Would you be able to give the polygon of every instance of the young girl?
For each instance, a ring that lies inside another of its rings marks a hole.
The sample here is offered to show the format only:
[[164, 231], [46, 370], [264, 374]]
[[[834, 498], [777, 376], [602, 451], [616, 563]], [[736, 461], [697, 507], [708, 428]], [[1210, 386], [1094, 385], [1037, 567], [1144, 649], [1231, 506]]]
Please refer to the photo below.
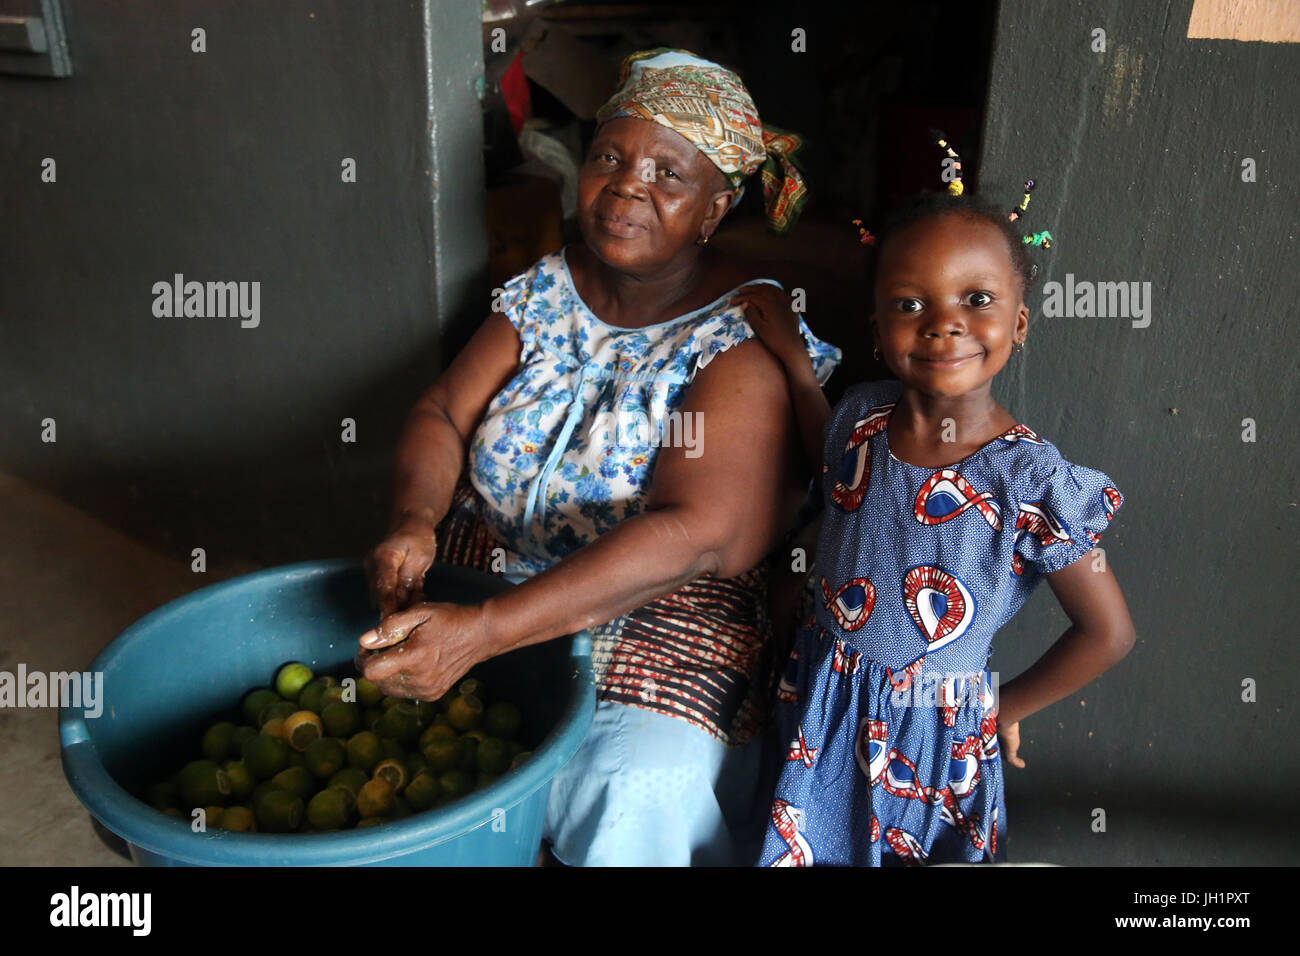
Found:
[[[992, 380], [1026, 339], [1029, 312], [1023, 297], [1033, 271], [1023, 244], [1005, 214], [965, 199], [942, 194], [919, 203], [878, 238], [874, 313], [868, 322], [875, 349], [898, 381], [859, 383], [831, 412], [818, 386], [787, 301], [772, 287], [750, 287], [738, 295], [756, 332], [786, 368], [810, 456], [821, 460], [825, 505], [814, 574], [817, 610], [801, 629], [779, 690], [786, 752], [761, 861], [765, 865], [881, 865], [1004, 860], [1007, 824], [1000, 757], [1019, 768], [1019, 721], [1082, 687], [1122, 659], [1135, 641], [1132, 623], [1117, 581], [1094, 548], [1123, 498], [1106, 474], [1066, 462], [1056, 448], [1001, 407], [991, 394]], [[1019, 609], [1042, 577], [1046, 579], [1072, 624], [1038, 662], [994, 694], [986, 664], [994, 635]]]

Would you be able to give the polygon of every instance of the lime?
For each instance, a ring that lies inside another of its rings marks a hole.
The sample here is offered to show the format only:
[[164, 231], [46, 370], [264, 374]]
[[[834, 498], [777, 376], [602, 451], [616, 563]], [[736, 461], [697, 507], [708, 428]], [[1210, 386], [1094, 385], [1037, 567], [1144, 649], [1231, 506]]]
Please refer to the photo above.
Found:
[[472, 738], [480, 742], [486, 740], [489, 736], [488, 732], [483, 727], [479, 727], [472, 730], [468, 731], [461, 735], [463, 737]]
[[438, 772], [455, 769], [461, 766], [463, 758], [462, 745], [457, 739], [438, 738], [431, 741], [423, 750], [423, 754], [431, 770]]
[[285, 720], [284, 731], [286, 737], [294, 749], [302, 753], [312, 741], [320, 739], [324, 733], [322, 718], [308, 710], [299, 710]]
[[426, 728], [421, 735], [419, 739], [419, 746], [421, 750], [437, 739], [449, 739], [454, 740], [458, 736], [455, 730], [447, 724], [441, 724], [435, 723]]
[[511, 761], [510, 768], [512, 770], [516, 769], [524, 764], [533, 754], [529, 751], [522, 751], [513, 757]]
[[241, 709], [245, 724], [260, 726], [259, 716], [262, 710], [281, 699], [277, 693], [269, 688], [257, 688], [250, 691], [242, 700]]
[[386, 695], [381, 698], [379, 706], [382, 711], [387, 711], [401, 701], [401, 698]]
[[415, 774], [407, 785], [404, 795], [407, 802], [413, 810], [418, 811], [428, 810], [435, 804], [441, 793], [441, 789], [437, 779], [430, 772], [422, 771]]
[[221, 828], [229, 831], [240, 832], [256, 832], [256, 826], [255, 815], [250, 807], [242, 805], [235, 805], [225, 809], [221, 817]]
[[293, 702], [285, 700], [279, 700], [265, 707], [260, 716], [263, 727], [270, 720], [287, 718], [299, 710], [298, 706]]
[[346, 746], [348, 765], [368, 772], [372, 770], [383, 757], [382, 745], [379, 738], [375, 733], [368, 731], [362, 731], [350, 737]]
[[395, 794], [391, 786], [386, 780], [376, 777], [366, 782], [362, 787], [357, 797], [357, 810], [362, 817], [369, 817], [380, 816], [389, 814], [393, 807]]
[[413, 810], [401, 795], [395, 795], [393, 799], [393, 807], [388, 816], [393, 820], [399, 820], [412, 816]]
[[516, 740], [509, 740], [507, 743], [507, 750], [512, 760], [520, 753], [526, 749], [523, 744]]
[[304, 754], [294, 749], [289, 749], [287, 761], [287, 767], [297, 767], [306, 768], [306, 762]]
[[437, 714], [433, 719], [432, 724], [435, 725], [439, 725], [451, 727], [451, 724], [445, 711]]
[[289, 767], [274, 776], [270, 781], [273, 787], [286, 791], [304, 800], [308, 799], [318, 788], [314, 776], [304, 767]]
[[363, 706], [369, 708], [378, 706], [383, 697], [382, 692], [375, 683], [363, 677], [359, 677], [356, 681], [357, 702]]
[[368, 828], [381, 825], [390, 821], [386, 816], [376, 816], [374, 817], [364, 818], [359, 821], [356, 826], [357, 829]]
[[231, 782], [224, 770], [212, 760], [197, 760], [188, 764], [182, 769], [180, 777], [180, 790], [184, 806], [191, 808], [224, 803], [231, 794]]
[[278, 789], [269, 789], [253, 804], [257, 826], [264, 831], [281, 833], [294, 831], [302, 824], [304, 808], [302, 799], [288, 792]]
[[487, 708], [484, 715], [484, 726], [492, 736], [508, 739], [517, 736], [522, 726], [522, 714], [519, 708], [510, 702], [498, 701]]
[[402, 761], [392, 758], [383, 760], [375, 767], [372, 775], [376, 778], [381, 778], [388, 782], [395, 793], [400, 793], [406, 785], [408, 778], [408, 773]]
[[163, 810], [169, 807], [176, 807], [180, 802], [181, 797], [179, 787], [171, 781], [164, 781], [150, 787], [147, 794], [147, 801], [154, 809]]
[[327, 779], [343, 768], [346, 762], [346, 749], [343, 742], [333, 737], [320, 737], [308, 744], [304, 754], [307, 769], [320, 779]]
[[361, 729], [361, 709], [357, 704], [339, 701], [324, 706], [320, 714], [325, 734], [334, 737], [349, 737]]
[[312, 680], [314, 676], [311, 670], [306, 664], [299, 662], [291, 662], [282, 666], [276, 675], [274, 684], [277, 691], [281, 696], [289, 700], [296, 700], [302, 689]]
[[377, 708], [366, 708], [362, 713], [362, 728], [373, 731], [382, 717], [383, 712]]
[[405, 747], [399, 742], [395, 740], [381, 737], [382, 759], [393, 759], [401, 761], [405, 759], [407, 752]]
[[477, 750], [477, 766], [479, 771], [493, 775], [498, 775], [508, 769], [511, 760], [506, 742], [498, 737], [487, 737], [479, 743]]
[[227, 720], [213, 725], [204, 733], [202, 740], [201, 747], [204, 757], [213, 761], [220, 761], [226, 758], [229, 752], [231, 739], [235, 729], [235, 725]]
[[267, 720], [262, 724], [260, 734], [278, 738], [285, 739], [285, 718], [277, 717]]
[[224, 763], [223, 768], [231, 783], [231, 795], [233, 799], [240, 800], [247, 798], [254, 788], [255, 782], [251, 773], [243, 762], [238, 760], [229, 760]]
[[413, 708], [408, 708], [401, 705], [395, 705], [383, 713], [374, 730], [380, 737], [396, 740], [405, 745], [413, 745], [418, 741], [420, 734], [420, 725]]
[[247, 740], [258, 735], [259, 729], [249, 726], [239, 726], [232, 733], [228, 755], [230, 759], [241, 759], [244, 745]]
[[340, 788], [323, 790], [313, 796], [305, 809], [307, 818], [311, 825], [321, 830], [334, 830], [342, 828], [348, 821], [350, 796], [348, 791]]
[[343, 788], [350, 793], [354, 801], [360, 792], [361, 788], [369, 778], [365, 771], [354, 767], [349, 767], [336, 772], [328, 781], [327, 788]]
[[486, 700], [486, 688], [482, 681], [474, 678], [469, 678], [461, 682], [457, 689], [458, 695], [463, 697], [470, 696], [476, 697], [480, 700]]
[[289, 746], [281, 737], [264, 734], [259, 734], [245, 743], [242, 756], [244, 764], [255, 779], [266, 780], [282, 770], [288, 765]]
[[274, 790], [280, 789], [273, 784], [271, 780], [266, 780], [257, 784], [254, 788], [247, 802], [255, 808], [264, 795]]
[[325, 678], [318, 677], [305, 686], [298, 695], [297, 702], [299, 708], [309, 710], [319, 714], [323, 708], [322, 698], [325, 692], [330, 685], [325, 682]]
[[415, 709], [417, 718], [422, 726], [431, 722], [441, 711], [436, 701], [421, 701], [415, 701]]
[[477, 727], [482, 718], [484, 708], [480, 699], [472, 695], [460, 695], [450, 703], [447, 713], [448, 719], [452, 726], [460, 731], [468, 731]]
[[453, 799], [469, 794], [473, 788], [473, 782], [469, 774], [462, 770], [457, 769], [445, 771], [439, 775], [439, 784], [443, 794]]

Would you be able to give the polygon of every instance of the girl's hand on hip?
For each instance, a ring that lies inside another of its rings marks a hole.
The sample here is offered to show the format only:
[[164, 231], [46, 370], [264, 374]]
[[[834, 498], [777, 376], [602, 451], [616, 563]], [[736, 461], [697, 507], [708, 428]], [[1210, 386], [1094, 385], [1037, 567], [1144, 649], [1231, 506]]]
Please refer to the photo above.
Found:
[[1026, 767], [1026, 762], [1018, 756], [1018, 749], [1020, 741], [1019, 721], [1005, 725], [999, 725], [997, 731], [1001, 746], [1003, 759], [1011, 765], [1022, 769]]
[[436, 558], [436, 540], [433, 525], [426, 521], [415, 519], [400, 524], [377, 546], [366, 556], [364, 564], [372, 602], [380, 610], [381, 620], [423, 599], [423, 584], [425, 575]]
[[809, 362], [799, 328], [799, 319], [792, 310], [790, 293], [768, 283], [759, 283], [743, 287], [734, 294], [731, 304], [742, 306], [746, 320], [764, 346], [788, 368], [792, 362], [801, 361]]
[[442, 696], [477, 663], [491, 656], [481, 605], [461, 605], [442, 603], [420, 603], [384, 618], [378, 627], [362, 635], [356, 661], [357, 669], [387, 695], [422, 700], [433, 700]]

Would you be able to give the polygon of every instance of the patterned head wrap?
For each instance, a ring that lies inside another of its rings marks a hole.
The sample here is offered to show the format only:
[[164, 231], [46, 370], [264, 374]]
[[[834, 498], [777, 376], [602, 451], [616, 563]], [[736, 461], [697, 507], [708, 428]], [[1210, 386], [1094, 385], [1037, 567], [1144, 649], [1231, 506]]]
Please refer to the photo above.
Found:
[[662, 48], [632, 54], [622, 62], [619, 91], [595, 114], [599, 123], [621, 116], [651, 120], [682, 135], [706, 155], [727, 178], [735, 192], [733, 207], [742, 194], [744, 179], [761, 167], [767, 217], [777, 233], [787, 231], [797, 218], [807, 196], [806, 185], [792, 158], [803, 144], [797, 134], [762, 125], [751, 97], [737, 74], [687, 51]]

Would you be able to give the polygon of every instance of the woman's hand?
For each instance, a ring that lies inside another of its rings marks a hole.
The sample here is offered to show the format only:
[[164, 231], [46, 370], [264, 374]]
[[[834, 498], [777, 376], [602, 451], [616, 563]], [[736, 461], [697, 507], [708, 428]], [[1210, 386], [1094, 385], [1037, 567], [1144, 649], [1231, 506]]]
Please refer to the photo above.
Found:
[[799, 363], [810, 364], [799, 327], [799, 320], [791, 308], [790, 293], [768, 283], [759, 283], [746, 286], [736, 292], [731, 304], [743, 306], [746, 320], [765, 347], [788, 369]]
[[1011, 765], [1022, 769], [1026, 767], [1026, 762], [1017, 754], [1020, 741], [1019, 728], [1019, 721], [1003, 725], [999, 724], [997, 731], [1001, 747], [1003, 759]]
[[378, 627], [360, 637], [361, 648], [356, 657], [357, 669], [389, 696], [433, 701], [442, 696], [477, 663], [491, 656], [483, 611], [481, 605], [459, 605], [443, 603], [420, 603], [385, 618]]
[[396, 526], [386, 539], [373, 549], [365, 558], [365, 567], [372, 601], [379, 609], [382, 620], [416, 602], [422, 600], [424, 576], [436, 558], [436, 536], [432, 522], [419, 518], [409, 518]]

